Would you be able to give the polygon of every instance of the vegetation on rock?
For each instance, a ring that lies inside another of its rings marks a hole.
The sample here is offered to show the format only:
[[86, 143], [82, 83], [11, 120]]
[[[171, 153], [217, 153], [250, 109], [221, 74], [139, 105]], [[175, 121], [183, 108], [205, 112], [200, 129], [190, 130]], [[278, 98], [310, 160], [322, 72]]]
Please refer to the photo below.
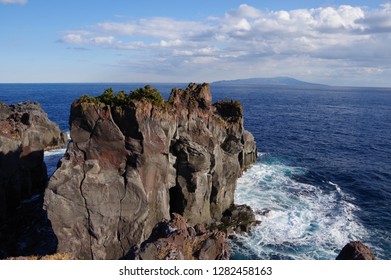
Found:
[[114, 90], [111, 88], [106, 89], [102, 94], [96, 97], [92, 97], [87, 95], [84, 95], [79, 99], [81, 103], [87, 102], [90, 103], [102, 103], [109, 106], [116, 106], [131, 105], [135, 101], [146, 101], [157, 106], [161, 106], [166, 103], [160, 92], [156, 89], [151, 87], [151, 85], [147, 85], [143, 88], [139, 88], [127, 94], [122, 90], [115, 94]]
[[154, 105], [158, 105], [158, 106], [162, 105], [165, 101], [161, 94], [157, 89], [153, 88], [149, 85], [147, 85], [143, 88], [139, 88], [135, 90], [130, 93], [128, 98], [131, 100], [136, 100], [140, 101], [142, 100], [146, 100]]
[[223, 101], [219, 101], [214, 104], [218, 114], [225, 120], [229, 122], [237, 122], [241, 117], [242, 119], [243, 111], [242, 106], [239, 101], [235, 100], [230, 100], [226, 99]]

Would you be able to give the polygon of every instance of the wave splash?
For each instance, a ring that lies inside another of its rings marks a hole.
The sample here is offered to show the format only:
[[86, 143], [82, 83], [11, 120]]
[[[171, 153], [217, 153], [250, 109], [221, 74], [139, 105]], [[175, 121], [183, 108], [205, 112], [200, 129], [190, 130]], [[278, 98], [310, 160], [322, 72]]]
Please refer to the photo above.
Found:
[[47, 173], [49, 177], [56, 171], [58, 162], [63, 156], [66, 151], [66, 148], [61, 148], [63, 149], [55, 149], [47, 151], [44, 152], [44, 161], [47, 167]]
[[[44, 152], [44, 161], [46, 165], [47, 169], [47, 173], [49, 177], [56, 171], [57, 167], [58, 161], [62, 158], [66, 151], [66, 148], [61, 148], [59, 149], [55, 149], [49, 150]], [[68, 131], [66, 132], [68, 141], [69, 142], [71, 138], [70, 135], [70, 131]]]
[[[355, 213], [360, 210], [357, 206], [347, 201], [348, 195], [344, 193], [338, 185], [330, 181], [320, 181], [315, 184], [311, 184], [300, 182], [300, 178], [305, 178], [307, 171], [303, 168], [289, 166], [266, 154], [260, 154], [259, 161], [239, 178], [235, 198], [235, 204], [248, 204], [256, 211], [258, 219], [262, 221], [261, 225], [255, 228], [250, 235], [241, 237], [232, 245], [237, 258], [254, 259], [334, 259], [345, 244], [353, 240], [361, 240], [368, 236], [368, 232], [356, 217]], [[354, 200], [350, 196], [349, 201]]]

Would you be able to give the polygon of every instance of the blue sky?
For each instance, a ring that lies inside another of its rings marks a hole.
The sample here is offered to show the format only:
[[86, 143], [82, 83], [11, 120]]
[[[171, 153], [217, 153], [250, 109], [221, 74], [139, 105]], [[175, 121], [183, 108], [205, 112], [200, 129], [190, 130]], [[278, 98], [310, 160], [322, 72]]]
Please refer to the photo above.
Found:
[[276, 1], [268, 0], [236, 1], [232, 0], [218, 1], [182, 1], [68, 0], [0, 0], [0, 82], [198, 82], [256, 77], [289, 76], [306, 81], [337, 85], [374, 86], [391, 86], [391, 1]]

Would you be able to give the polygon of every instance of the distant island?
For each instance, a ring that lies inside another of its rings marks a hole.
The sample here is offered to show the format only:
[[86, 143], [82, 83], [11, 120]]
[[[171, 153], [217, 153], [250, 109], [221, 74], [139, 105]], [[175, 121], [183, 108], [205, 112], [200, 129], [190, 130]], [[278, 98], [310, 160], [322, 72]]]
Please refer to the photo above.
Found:
[[271, 78], [250, 78], [246, 79], [226, 80], [216, 81], [211, 84], [214, 85], [279, 85], [300, 86], [327, 86], [323, 84], [310, 83], [302, 81], [289, 77], [273, 77]]

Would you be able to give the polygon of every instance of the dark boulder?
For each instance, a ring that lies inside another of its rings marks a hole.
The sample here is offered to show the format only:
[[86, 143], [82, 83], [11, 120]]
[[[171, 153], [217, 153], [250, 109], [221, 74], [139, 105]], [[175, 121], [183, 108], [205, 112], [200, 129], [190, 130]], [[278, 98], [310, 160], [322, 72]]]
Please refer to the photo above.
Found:
[[343, 248], [339, 254], [336, 258], [336, 260], [374, 260], [375, 256], [371, 249], [360, 241], [352, 241], [343, 247]]
[[261, 222], [256, 219], [254, 212], [250, 206], [246, 205], [233, 205], [224, 212], [222, 217], [221, 222], [217, 227], [219, 229], [225, 231], [229, 235], [233, 233], [241, 234], [244, 233], [249, 233], [253, 227], [261, 223]]

